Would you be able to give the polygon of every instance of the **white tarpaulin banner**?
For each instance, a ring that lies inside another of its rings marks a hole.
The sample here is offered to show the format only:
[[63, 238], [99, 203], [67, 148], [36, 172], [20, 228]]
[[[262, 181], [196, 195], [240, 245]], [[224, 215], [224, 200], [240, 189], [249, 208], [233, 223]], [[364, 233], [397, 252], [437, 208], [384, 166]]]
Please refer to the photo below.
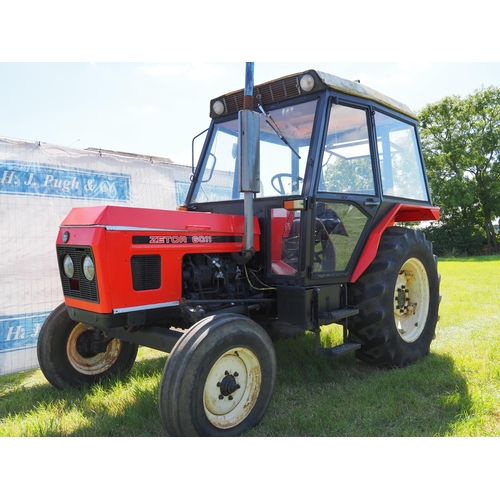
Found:
[[41, 326], [52, 310], [63, 301], [55, 249], [55, 242], [59, 225], [72, 208], [78, 206], [119, 205], [171, 209], [184, 202], [191, 173], [191, 167], [175, 164], [166, 159], [92, 150], [81, 150], [40, 143], [4, 139], [0, 139], [0, 376], [37, 367], [36, 344]]

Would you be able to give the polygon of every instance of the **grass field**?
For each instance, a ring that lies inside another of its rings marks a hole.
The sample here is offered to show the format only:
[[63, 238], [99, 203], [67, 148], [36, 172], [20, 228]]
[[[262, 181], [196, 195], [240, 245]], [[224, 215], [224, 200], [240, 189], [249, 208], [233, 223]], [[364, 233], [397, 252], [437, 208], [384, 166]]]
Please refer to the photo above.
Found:
[[[248, 432], [249, 436], [500, 436], [500, 256], [479, 258], [440, 260], [442, 300], [436, 340], [431, 344], [431, 355], [404, 369], [379, 370], [357, 361], [351, 353], [337, 360], [314, 355], [314, 334], [275, 343], [279, 369], [275, 394], [268, 411], [261, 424]], [[141, 347], [138, 359], [129, 376], [125, 380], [114, 379], [93, 387], [61, 391], [52, 388], [38, 370], [0, 377], [0, 436], [164, 436], [158, 409], [158, 388], [166, 354]], [[324, 330], [323, 344], [340, 342], [341, 333], [338, 327]]]

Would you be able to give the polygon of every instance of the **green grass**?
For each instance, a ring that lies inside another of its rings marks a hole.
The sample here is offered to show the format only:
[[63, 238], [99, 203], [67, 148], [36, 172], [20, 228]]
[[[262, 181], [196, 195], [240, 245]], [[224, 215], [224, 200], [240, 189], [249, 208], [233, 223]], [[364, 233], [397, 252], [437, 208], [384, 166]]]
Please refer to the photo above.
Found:
[[[314, 334], [275, 343], [279, 368], [275, 395], [263, 420], [258, 426], [248, 432], [245, 436], [500, 436], [500, 283], [499, 277], [500, 261], [499, 256], [464, 259], [445, 259], [440, 261], [442, 300], [436, 340], [431, 344], [431, 355], [404, 369], [379, 370], [357, 361], [352, 354], [336, 359], [315, 356], [314, 351]], [[0, 436], [164, 436], [158, 409], [158, 388], [166, 354], [141, 347], [138, 359], [129, 375], [123, 379], [113, 379], [93, 387], [60, 391], [51, 387], [38, 370], [0, 377]], [[341, 333], [338, 327], [330, 327], [323, 333], [323, 343], [332, 345], [340, 341]]]

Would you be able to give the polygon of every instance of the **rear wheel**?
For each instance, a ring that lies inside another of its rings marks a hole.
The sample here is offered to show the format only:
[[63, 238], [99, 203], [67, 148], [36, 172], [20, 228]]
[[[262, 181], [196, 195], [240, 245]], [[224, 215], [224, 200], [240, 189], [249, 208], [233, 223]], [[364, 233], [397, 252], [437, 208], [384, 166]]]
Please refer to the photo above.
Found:
[[159, 409], [164, 426], [169, 436], [237, 436], [256, 425], [266, 412], [274, 391], [277, 367], [274, 347], [267, 333], [258, 325], [247, 317], [234, 314], [224, 314], [203, 319], [186, 332], [170, 353], [162, 375], [159, 392]]
[[50, 383], [57, 388], [61, 389], [73, 386], [77, 386], [87, 383], [96, 383], [105, 378], [118, 373], [127, 373], [133, 365], [137, 355], [138, 345], [108, 337], [101, 331], [71, 319], [63, 303], [52, 312], [44, 323], [40, 332], [37, 347], [37, 355], [41, 371]]
[[359, 315], [350, 318], [348, 322], [350, 341], [361, 343], [361, 348], [355, 352], [357, 357], [373, 365], [390, 367], [407, 365], [428, 354], [435, 334], [440, 299], [439, 288], [440, 278], [437, 271], [437, 263], [432, 251], [432, 246], [422, 233], [399, 227], [393, 227], [386, 230], [382, 237], [376, 258], [359, 279], [349, 287], [349, 303], [360, 310]]

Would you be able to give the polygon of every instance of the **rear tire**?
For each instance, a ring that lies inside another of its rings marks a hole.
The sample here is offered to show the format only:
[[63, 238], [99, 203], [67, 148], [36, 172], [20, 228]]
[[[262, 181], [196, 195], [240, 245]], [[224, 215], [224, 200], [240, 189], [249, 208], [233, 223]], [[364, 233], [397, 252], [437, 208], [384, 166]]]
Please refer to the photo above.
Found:
[[266, 412], [274, 391], [277, 367], [274, 347], [267, 333], [257, 324], [245, 316], [234, 314], [223, 314], [204, 318], [184, 334], [170, 353], [163, 372], [159, 390], [159, 408], [164, 427], [170, 436], [237, 436], [256, 425]]
[[[96, 383], [110, 376], [120, 373], [124, 374], [129, 372], [135, 361], [139, 345], [112, 338], [108, 338], [101, 332], [96, 332], [94, 328], [72, 320], [68, 314], [64, 303], [61, 303], [48, 317], [44, 323], [40, 332], [37, 345], [37, 354], [40, 368], [44, 375], [51, 384], [58, 389]], [[93, 350], [97, 344], [91, 341], [95, 336], [102, 338], [105, 342], [100, 350]]]
[[359, 315], [349, 318], [348, 323], [350, 342], [361, 342], [361, 348], [356, 351], [356, 357], [376, 366], [385, 367], [400, 367], [412, 363], [428, 354], [435, 335], [440, 298], [439, 289], [440, 277], [437, 271], [437, 261], [432, 251], [432, 246], [422, 233], [399, 227], [393, 227], [386, 230], [382, 236], [376, 257], [356, 283], [349, 286], [349, 303], [360, 310]]

